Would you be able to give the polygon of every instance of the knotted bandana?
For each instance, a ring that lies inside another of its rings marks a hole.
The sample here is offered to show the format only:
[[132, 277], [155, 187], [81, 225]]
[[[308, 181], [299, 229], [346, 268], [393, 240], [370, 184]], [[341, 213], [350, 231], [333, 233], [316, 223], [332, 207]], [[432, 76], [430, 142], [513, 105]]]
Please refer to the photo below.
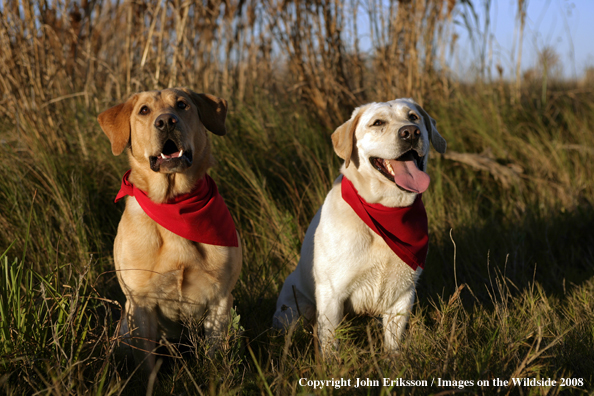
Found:
[[152, 202], [146, 193], [134, 186], [128, 179], [131, 171], [129, 170], [123, 177], [121, 188], [115, 199], [115, 203], [127, 195], [134, 197], [147, 215], [164, 228], [184, 238], [200, 243], [222, 246], [238, 246], [238, 241], [235, 226], [229, 211], [213, 179], [207, 174], [197, 182], [193, 190], [189, 193], [178, 196], [165, 203], [159, 204]]
[[413, 204], [408, 207], [387, 207], [380, 204], [371, 204], [366, 202], [358, 193], [351, 181], [343, 176], [341, 184], [342, 197], [358, 215], [360, 219], [385, 241], [392, 251], [414, 270], [418, 267], [424, 268], [428, 247], [428, 223], [427, 216], [420, 194], [416, 198]]

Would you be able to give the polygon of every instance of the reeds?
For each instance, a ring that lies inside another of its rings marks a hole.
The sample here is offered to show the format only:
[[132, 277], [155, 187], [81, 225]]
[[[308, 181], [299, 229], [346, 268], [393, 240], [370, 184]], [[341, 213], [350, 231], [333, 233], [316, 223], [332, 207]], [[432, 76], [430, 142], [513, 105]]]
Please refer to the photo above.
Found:
[[[66, 151], [55, 114], [63, 111], [73, 99], [84, 98], [84, 107], [96, 111], [137, 91], [185, 85], [241, 101], [248, 100], [258, 93], [280, 96], [290, 95], [306, 103], [329, 129], [345, 117], [352, 108], [364, 102], [401, 96], [414, 96], [422, 102], [426, 96], [443, 96], [444, 58], [456, 5], [455, 1], [430, 0], [425, 2], [394, 1], [371, 1], [367, 3], [355, 0], [345, 3], [333, 0], [307, 1], [253, 0], [170, 1], [116, 2], [101, 0], [79, 2], [63, 0], [39, 2], [8, 0], [0, 10], [0, 43], [4, 50], [0, 56], [2, 96], [0, 100], [0, 116], [35, 125], [59, 152]], [[360, 27], [363, 14], [369, 19], [369, 26]], [[362, 49], [361, 40], [367, 33], [369, 38]]]
[[[144, 394], [141, 383], [126, 378], [126, 359], [117, 353], [117, 322], [123, 297], [113, 273], [112, 246], [122, 208], [112, 203], [127, 165], [124, 156], [113, 157], [107, 140], [95, 121], [96, 114], [134, 91], [183, 85], [229, 98], [228, 135], [211, 139], [217, 163], [210, 171], [234, 217], [244, 245], [244, 267], [234, 293], [237, 314], [226, 349], [212, 359], [193, 330], [187, 346], [168, 350], [154, 394], [288, 394], [314, 391], [298, 385], [301, 378], [382, 378], [475, 380], [475, 384], [463, 390], [481, 394], [558, 394], [559, 388], [508, 388], [476, 385], [476, 380], [517, 377], [584, 378], [584, 385], [563, 391], [577, 393], [593, 390], [594, 322], [594, 241], [590, 227], [594, 220], [594, 172], [590, 165], [593, 153], [594, 97], [590, 83], [562, 83], [550, 77], [545, 84], [523, 84], [518, 100], [514, 83], [481, 81], [468, 85], [451, 80], [444, 65], [454, 32], [451, 24], [465, 9], [457, 1], [224, 1], [25, 1], [7, 0], [0, 7], [0, 244], [0, 392], [7, 394]], [[323, 201], [341, 165], [328, 137], [358, 103], [410, 95], [422, 101], [448, 143], [448, 149], [463, 156], [431, 156], [428, 167], [433, 183], [423, 197], [430, 221], [430, 251], [400, 356], [392, 356], [381, 350], [381, 329], [369, 318], [354, 318], [339, 331], [341, 346], [338, 361], [320, 361], [310, 328], [295, 328], [283, 335], [271, 329], [271, 319], [282, 282], [298, 262], [300, 245], [311, 218]], [[451, 388], [347, 388], [325, 390], [329, 394], [436, 394]], [[368, 18], [373, 38], [367, 43], [363, 20]]]

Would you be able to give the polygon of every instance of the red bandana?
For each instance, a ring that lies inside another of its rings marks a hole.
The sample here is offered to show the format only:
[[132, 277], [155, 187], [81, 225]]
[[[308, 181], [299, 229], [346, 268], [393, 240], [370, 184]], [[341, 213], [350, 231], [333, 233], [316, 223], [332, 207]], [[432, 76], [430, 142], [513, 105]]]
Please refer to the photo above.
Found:
[[163, 204], [155, 204], [145, 193], [134, 186], [128, 179], [131, 171], [129, 169], [123, 177], [121, 188], [115, 199], [115, 203], [127, 195], [134, 197], [147, 215], [164, 228], [184, 238], [200, 243], [222, 246], [238, 246], [238, 241], [235, 226], [229, 211], [222, 198], [213, 179], [207, 174], [197, 182], [193, 190], [189, 193], [178, 196]]
[[420, 193], [411, 206], [402, 208], [398, 207], [394, 208], [384, 206], [380, 204], [369, 204], [359, 195], [351, 181], [343, 175], [341, 186], [342, 197], [352, 208], [364, 223], [368, 226], [377, 234], [381, 236], [394, 253], [414, 270], [418, 267], [424, 268], [428, 247], [428, 223], [427, 216]]

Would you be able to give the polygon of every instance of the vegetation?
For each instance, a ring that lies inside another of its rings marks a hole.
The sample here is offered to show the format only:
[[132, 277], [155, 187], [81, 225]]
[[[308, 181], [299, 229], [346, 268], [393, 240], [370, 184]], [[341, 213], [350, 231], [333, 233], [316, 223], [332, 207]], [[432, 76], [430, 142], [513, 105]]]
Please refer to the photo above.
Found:
[[[594, 179], [591, 161], [594, 154], [594, 85], [531, 76], [523, 84], [482, 80], [464, 84], [448, 77], [444, 60], [456, 18], [472, 19], [470, 1], [382, 2], [373, 12], [377, 46], [361, 51], [353, 9], [363, 10], [358, 2], [241, 1], [180, 2], [36, 2], [8, 0], [0, 8], [0, 223], [0, 391], [5, 394], [144, 394], [143, 383], [127, 376], [126, 363], [117, 348], [117, 326], [124, 300], [113, 271], [112, 244], [123, 205], [112, 203], [127, 165], [125, 156], [112, 157], [108, 141], [95, 121], [97, 113], [139, 90], [185, 85], [230, 99], [227, 136], [211, 138], [218, 164], [210, 171], [231, 211], [244, 243], [244, 269], [234, 292], [236, 305], [227, 348], [211, 359], [206, 353], [199, 331], [191, 331], [185, 346], [167, 348], [154, 394], [433, 394], [455, 390], [481, 394], [580, 394], [594, 391]], [[336, 360], [321, 361], [311, 329], [296, 327], [283, 334], [271, 328], [272, 313], [283, 281], [296, 265], [304, 232], [338, 173], [340, 162], [332, 149], [330, 134], [358, 103], [411, 95], [421, 101], [449, 145], [445, 156], [432, 155], [428, 169], [433, 181], [424, 198], [430, 225], [430, 252], [401, 352], [396, 357], [382, 351], [381, 327], [371, 318], [352, 318], [342, 327], [340, 356]], [[312, 388], [299, 380], [379, 379], [428, 380], [427, 386]], [[571, 380], [564, 387], [496, 385], [512, 378]], [[450, 381], [461, 381], [473, 381], [462, 389]], [[405, 30], [398, 17], [413, 21]]]

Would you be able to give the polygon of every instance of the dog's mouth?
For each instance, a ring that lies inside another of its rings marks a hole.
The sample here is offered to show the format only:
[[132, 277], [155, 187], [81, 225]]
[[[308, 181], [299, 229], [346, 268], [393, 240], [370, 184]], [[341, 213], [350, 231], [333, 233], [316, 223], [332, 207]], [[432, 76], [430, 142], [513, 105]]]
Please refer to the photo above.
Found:
[[192, 165], [192, 159], [193, 159], [191, 150], [184, 150], [181, 145], [175, 142], [171, 139], [168, 139], [163, 146], [161, 153], [158, 156], [149, 156], [150, 168], [155, 172], [163, 171], [166, 173], [172, 173], [181, 171], [186, 169]]
[[421, 170], [423, 158], [416, 151], [411, 149], [396, 159], [384, 159], [376, 157], [370, 157], [370, 161], [373, 167], [385, 177], [396, 184], [400, 188], [406, 191], [417, 193], [422, 193], [428, 188], [430, 179], [428, 174]]

